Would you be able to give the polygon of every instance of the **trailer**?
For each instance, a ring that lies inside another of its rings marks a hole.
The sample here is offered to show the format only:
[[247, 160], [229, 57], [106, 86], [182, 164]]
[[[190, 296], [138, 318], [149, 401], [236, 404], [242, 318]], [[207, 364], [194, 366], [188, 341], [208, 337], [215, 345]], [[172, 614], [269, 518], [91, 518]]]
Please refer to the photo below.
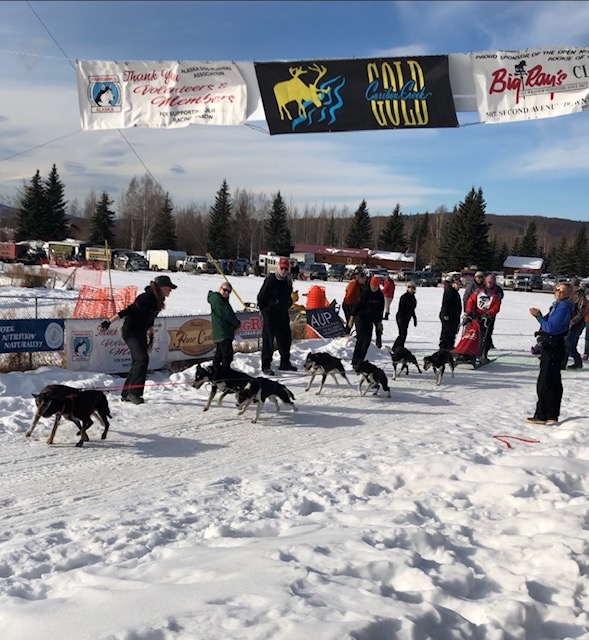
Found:
[[0, 262], [16, 262], [25, 257], [29, 249], [29, 243], [0, 242]]
[[163, 250], [147, 250], [147, 258], [149, 265], [149, 269], [153, 271], [168, 270], [173, 272], [177, 271], [177, 263], [185, 260], [187, 256], [187, 253], [183, 251]]

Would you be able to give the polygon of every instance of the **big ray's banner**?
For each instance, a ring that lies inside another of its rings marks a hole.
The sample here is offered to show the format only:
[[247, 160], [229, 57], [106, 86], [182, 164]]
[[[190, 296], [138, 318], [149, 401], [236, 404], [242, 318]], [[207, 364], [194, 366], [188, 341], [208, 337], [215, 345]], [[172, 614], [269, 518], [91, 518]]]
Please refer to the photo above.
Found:
[[447, 55], [419, 57], [272, 62], [255, 62], [255, 68], [270, 134], [419, 128], [458, 127], [449, 79]]
[[118, 129], [134, 127], [170, 128], [187, 126], [192, 124], [231, 125], [244, 124], [246, 117], [247, 90], [245, 81], [236, 65], [229, 61], [207, 62], [179, 61], [163, 62], [137, 61], [121, 63], [112, 61], [77, 61], [77, 80], [82, 129]]
[[565, 115], [585, 110], [589, 107], [589, 48], [566, 48], [562, 49], [537, 49], [533, 50], [476, 52], [471, 54], [478, 112], [481, 122], [496, 123], [527, 120]]

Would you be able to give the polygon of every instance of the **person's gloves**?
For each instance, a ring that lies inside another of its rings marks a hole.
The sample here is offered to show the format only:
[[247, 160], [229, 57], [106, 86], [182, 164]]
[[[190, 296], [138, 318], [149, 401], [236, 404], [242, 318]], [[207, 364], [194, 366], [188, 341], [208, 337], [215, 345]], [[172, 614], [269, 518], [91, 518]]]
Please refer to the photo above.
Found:
[[383, 331], [383, 326], [382, 322], [376, 322], [375, 325], [376, 334], [378, 335], [382, 335]]
[[279, 304], [279, 299], [277, 298], [272, 298], [269, 303], [269, 307], [277, 307]]
[[414, 317], [414, 327], [418, 326], [417, 325], [417, 319], [418, 318]]
[[154, 334], [149, 334], [148, 337], [147, 345], [147, 349], [148, 353], [152, 351], [154, 343]]
[[353, 316], [349, 318], [348, 324], [348, 328], [351, 329], [353, 328], [355, 322], [355, 318]]
[[382, 348], [382, 339], [383, 327], [381, 322], [375, 323], [376, 337], [375, 343], [377, 348], [380, 349]]
[[112, 323], [108, 320], [103, 320], [100, 324], [100, 328], [104, 329], [102, 330], [107, 330], [110, 328], [111, 324]]

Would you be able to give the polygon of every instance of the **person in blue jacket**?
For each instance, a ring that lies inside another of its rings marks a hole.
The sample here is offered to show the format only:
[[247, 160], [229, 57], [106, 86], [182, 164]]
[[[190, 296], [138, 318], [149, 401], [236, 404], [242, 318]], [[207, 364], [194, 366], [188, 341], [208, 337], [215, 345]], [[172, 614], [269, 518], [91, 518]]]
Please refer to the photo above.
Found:
[[559, 420], [563, 391], [561, 375], [561, 366], [566, 352], [565, 339], [575, 307], [574, 303], [570, 299], [573, 293], [571, 283], [559, 283], [555, 288], [555, 299], [548, 313], [544, 316], [538, 308], [529, 308], [530, 314], [537, 318], [540, 325], [540, 369], [537, 381], [537, 393], [538, 399], [534, 415], [526, 420], [534, 424], [554, 424]]

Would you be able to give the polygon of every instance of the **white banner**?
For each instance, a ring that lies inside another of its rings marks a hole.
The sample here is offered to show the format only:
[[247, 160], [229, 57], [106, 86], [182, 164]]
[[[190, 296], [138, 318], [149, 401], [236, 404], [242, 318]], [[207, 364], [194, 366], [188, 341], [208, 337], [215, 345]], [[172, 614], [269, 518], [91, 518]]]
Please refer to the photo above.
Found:
[[[107, 331], [100, 328], [100, 319], [66, 319], [65, 324], [65, 337], [66, 369], [76, 371], [87, 371], [107, 373], [127, 373], [131, 366], [131, 359], [128, 347], [121, 336], [123, 321], [117, 320]], [[154, 324], [154, 344], [149, 359], [149, 370], [162, 369], [168, 362], [197, 359], [205, 360], [213, 357], [216, 347], [212, 337], [211, 316], [157, 317]], [[242, 324], [236, 333], [243, 339], [257, 339], [261, 338], [263, 324], [261, 314], [254, 312], [241, 312], [236, 313]]]
[[236, 125], [244, 124], [246, 118], [247, 96], [246, 84], [236, 64], [230, 61], [205, 62], [181, 61], [160, 62], [142, 61], [123, 62], [82, 60], [77, 62], [77, 77], [82, 129], [120, 129], [134, 127], [169, 128], [187, 126], [191, 124]]
[[481, 122], [498, 123], [544, 118], [565, 115], [585, 110], [589, 107], [589, 48], [564, 48], [509, 51], [476, 52], [471, 54], [478, 111]]

